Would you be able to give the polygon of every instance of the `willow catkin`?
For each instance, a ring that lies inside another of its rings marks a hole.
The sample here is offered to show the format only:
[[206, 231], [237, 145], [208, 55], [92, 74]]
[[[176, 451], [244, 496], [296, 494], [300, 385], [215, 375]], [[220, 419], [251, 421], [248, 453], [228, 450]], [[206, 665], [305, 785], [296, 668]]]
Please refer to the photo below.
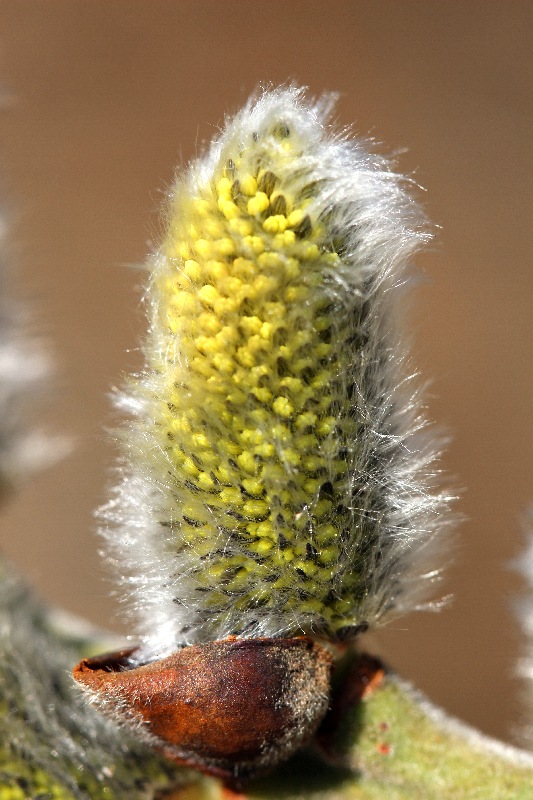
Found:
[[146, 297], [149, 321], [143, 373], [130, 378], [118, 402], [132, 417], [121, 432], [123, 456], [119, 481], [104, 512], [106, 536], [137, 616], [137, 628], [144, 641], [143, 657], [162, 656], [184, 644], [236, 636], [289, 636], [307, 633], [339, 640], [419, 604], [435, 577], [426, 560], [447, 499], [432, 489], [434, 450], [420, 436], [422, 410], [405, 368], [405, 350], [396, 329], [394, 307], [406, 262], [424, 237], [417, 208], [387, 161], [328, 125], [329, 102], [310, 103], [299, 88], [279, 88], [253, 97], [195, 162], [179, 175], [167, 201], [165, 238], [151, 262]]

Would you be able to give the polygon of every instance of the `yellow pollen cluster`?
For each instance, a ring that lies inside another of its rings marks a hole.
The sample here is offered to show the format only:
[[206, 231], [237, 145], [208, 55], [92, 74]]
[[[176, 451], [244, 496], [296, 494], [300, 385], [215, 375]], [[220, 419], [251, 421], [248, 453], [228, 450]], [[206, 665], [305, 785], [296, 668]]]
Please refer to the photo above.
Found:
[[360, 577], [355, 572], [340, 581], [334, 570], [348, 538], [353, 536], [353, 512], [346, 505], [349, 489], [348, 463], [342, 443], [355, 435], [355, 424], [346, 411], [349, 400], [340, 396], [337, 376], [348, 368], [349, 348], [336, 342], [339, 332], [325, 284], [340, 258], [328, 242], [326, 226], [313, 212], [314, 187], [295, 180], [289, 166], [301, 152], [297, 133], [280, 126], [255, 138], [248, 148], [225, 154], [218, 173], [191, 197], [182, 189], [174, 200], [161, 266], [155, 271], [153, 293], [159, 298], [154, 326], [167, 346], [159, 349], [150, 366], [161, 379], [155, 422], [163, 437], [175, 501], [171, 519], [163, 521], [173, 532], [177, 554], [187, 549], [194, 557], [193, 577], [207, 615], [286, 606], [287, 612], [322, 620], [323, 630], [331, 635], [344, 625], [356, 599]]

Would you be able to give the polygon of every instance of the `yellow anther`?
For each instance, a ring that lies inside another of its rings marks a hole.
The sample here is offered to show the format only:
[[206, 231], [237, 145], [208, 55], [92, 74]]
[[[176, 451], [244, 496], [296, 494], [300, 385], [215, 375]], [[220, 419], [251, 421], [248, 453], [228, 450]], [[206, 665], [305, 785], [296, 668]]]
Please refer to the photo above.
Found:
[[232, 232], [242, 237], [247, 237], [252, 233], [253, 229], [253, 225], [249, 220], [239, 216], [240, 217], [229, 218], [229, 227]]
[[254, 278], [257, 273], [257, 264], [247, 259], [238, 256], [233, 262], [232, 270], [235, 275], [239, 277], [244, 281], [248, 281]]
[[227, 177], [222, 177], [218, 182], [216, 187], [218, 196], [221, 197], [230, 197], [231, 193], [232, 181]]
[[180, 241], [177, 246], [173, 244], [169, 244], [169, 248], [172, 252], [171, 251], [170, 257], [172, 258], [176, 257], [182, 260], [186, 260], [191, 257], [191, 248], [189, 244], [184, 242]]
[[199, 485], [202, 489], [207, 490], [212, 489], [215, 485], [213, 479], [210, 474], [205, 472], [201, 472], [198, 476], [197, 480]]
[[223, 577], [226, 570], [228, 566], [223, 562], [219, 563], [214, 563], [210, 565], [209, 570], [211, 576], [218, 581]]
[[308, 599], [304, 600], [298, 605], [298, 612], [304, 614], [319, 614], [323, 612], [324, 608], [323, 604], [317, 599], [313, 598]]
[[234, 276], [230, 276], [221, 281], [221, 287], [224, 293], [225, 294], [230, 297], [239, 295], [243, 288], [243, 283], [238, 277]]
[[256, 428], [248, 431], [249, 435], [249, 441], [254, 445], [260, 444], [265, 438], [263, 432], [262, 432]]
[[272, 242], [272, 247], [276, 250], [287, 250], [292, 247], [296, 239], [294, 232], [289, 230], [285, 230], [285, 231], [277, 234], [273, 237]]
[[336, 424], [336, 419], [333, 417], [327, 417], [327, 418], [319, 422], [316, 428], [317, 433], [321, 436], [326, 436], [330, 434], [334, 431]]
[[285, 216], [281, 215], [273, 215], [264, 220], [262, 226], [266, 233], [272, 234], [283, 233], [287, 226], [287, 220]]
[[215, 467], [218, 462], [220, 458], [220, 453], [212, 449], [210, 450], [204, 450], [201, 454], [202, 466], [206, 469], [211, 469]]
[[307, 577], [311, 577], [316, 574], [317, 570], [317, 566], [311, 561], [302, 561], [294, 561], [292, 565], [294, 569], [297, 569], [304, 573]]
[[213, 356], [212, 360], [214, 367], [219, 371], [224, 374], [230, 374], [234, 371], [235, 365], [233, 359], [227, 356], [222, 353], [217, 353]]
[[[272, 585], [274, 590], [278, 591], [285, 589], [290, 589], [294, 584], [292, 577], [287, 575], [281, 575]], [[283, 564], [284, 560], [280, 557], [274, 557], [274, 564], [278, 563]]]
[[242, 469], [251, 474], [255, 474], [257, 471], [257, 464], [256, 460], [253, 455], [250, 451], [246, 450], [241, 453], [237, 456], [237, 462]]
[[240, 178], [240, 188], [242, 193], [250, 197], [256, 194], [257, 188], [257, 181], [253, 176], [249, 175], [245, 175]]
[[185, 416], [180, 415], [175, 417], [170, 420], [169, 425], [170, 432], [174, 435], [178, 435], [182, 433], [186, 433], [190, 432], [191, 428], [191, 420]]
[[282, 452], [282, 457], [289, 465], [294, 466], [298, 466], [301, 461], [301, 454], [295, 450], [291, 448], [287, 448]]
[[[281, 562], [289, 563], [293, 561], [295, 557], [294, 553], [291, 549], [287, 548], [279, 553], [279, 557]], [[293, 581], [294, 583], [294, 579], [293, 577]]]
[[314, 349], [314, 353], [317, 359], [321, 359], [325, 357], [330, 354], [332, 347], [330, 343], [321, 342], [316, 345]]
[[218, 239], [212, 243], [214, 251], [219, 258], [227, 257], [231, 256], [235, 254], [235, 245], [232, 239], [228, 237]]
[[233, 404], [238, 407], [242, 407], [243, 403], [247, 400], [247, 397], [240, 389], [236, 388], [230, 392], [227, 396], [227, 402]]
[[307, 455], [303, 460], [303, 465], [304, 469], [308, 472], [315, 472], [323, 466], [323, 462], [321, 458], [317, 456], [313, 455]]
[[208, 305], [213, 306], [215, 302], [219, 299], [219, 294], [217, 290], [214, 286], [206, 284], [198, 290], [198, 296], [202, 302]]
[[212, 213], [212, 206], [211, 202], [203, 198], [196, 197], [192, 200], [191, 205], [191, 209], [192, 213], [197, 215], [201, 217], [205, 217]]
[[225, 231], [223, 223], [220, 219], [213, 216], [210, 216], [203, 222], [201, 231], [204, 238], [217, 239], [224, 236]]
[[183, 470], [188, 476], [195, 477], [200, 473], [198, 468], [190, 457], [188, 457], [183, 460], [182, 465]]
[[332, 505], [331, 501], [326, 499], [320, 499], [316, 504], [314, 510], [316, 518], [320, 518], [324, 516], [330, 511], [331, 511]]
[[[299, 260], [292, 257], [286, 260], [285, 271], [288, 279], [293, 280], [299, 277], [301, 273], [300, 264]], [[286, 231], [284, 235], [285, 236], [290, 232]]]
[[305, 218], [306, 213], [298, 208], [289, 214], [288, 219], [288, 227], [295, 228], [299, 226]]
[[270, 419], [268, 412], [264, 409], [258, 408], [251, 411], [250, 415], [257, 425], [267, 425]]
[[227, 220], [231, 220], [236, 218], [240, 216], [240, 211], [236, 204], [230, 200], [222, 197], [218, 201], [218, 207], [219, 209]]
[[[329, 384], [331, 380], [331, 376], [329, 372], [325, 370], [320, 370], [315, 376], [311, 382], [311, 387], [315, 390], [319, 391], [324, 388]], [[327, 397], [324, 399], [329, 400]]]
[[287, 288], [284, 294], [284, 299], [289, 303], [303, 303], [307, 298], [309, 294], [309, 289], [305, 286], [301, 285], [299, 286], [291, 286]]
[[205, 357], [194, 357], [190, 363], [191, 368], [193, 372], [207, 379], [211, 374], [212, 369], [210, 365], [206, 360]]
[[261, 237], [252, 235], [253, 236], [245, 236], [243, 239], [243, 243], [244, 247], [256, 255], [261, 254], [265, 249], [265, 243]]
[[260, 496], [264, 491], [264, 486], [262, 481], [258, 478], [246, 478], [241, 482], [244, 488], [248, 494]]
[[270, 443], [262, 443], [254, 448], [254, 453], [263, 458], [270, 458], [274, 455], [275, 451], [274, 446]]
[[241, 451], [240, 446], [236, 443], [228, 439], [220, 439], [217, 446], [219, 447], [221, 451], [231, 456], [238, 455]]
[[263, 387], [254, 387], [251, 392], [260, 402], [266, 404], [270, 402], [273, 396], [271, 392], [267, 388]]
[[214, 354], [219, 348], [218, 348], [214, 339], [210, 337], [200, 336], [195, 339], [195, 344], [198, 350], [204, 354], [210, 356]]
[[192, 433], [191, 438], [195, 446], [202, 449], [206, 449], [210, 447], [210, 442], [208, 438], [204, 433], [196, 432], [197, 433]]
[[339, 615], [343, 615], [348, 613], [352, 610], [353, 606], [352, 605], [352, 601], [348, 599], [337, 600], [333, 605], [334, 609]]
[[201, 258], [206, 260], [212, 257], [213, 251], [213, 244], [211, 241], [204, 239], [197, 239], [194, 243], [193, 247], [196, 252]]
[[280, 381], [280, 386], [284, 387], [289, 390], [292, 394], [296, 395], [302, 391], [303, 385], [301, 379], [290, 376], [287, 376]]
[[311, 427], [315, 425], [317, 418], [316, 414], [308, 411], [301, 414], [296, 418], [295, 426], [298, 430], [302, 430], [308, 427]]
[[275, 291], [278, 286], [278, 282], [274, 277], [263, 274], [259, 274], [254, 280], [250, 289], [250, 296], [257, 301], [259, 301], [266, 295]]
[[253, 367], [250, 373], [250, 381], [251, 385], [257, 385], [263, 376], [271, 374], [269, 368], [265, 364], [261, 364], [258, 366]]
[[248, 348], [254, 353], [268, 349], [268, 345], [266, 343], [264, 338], [259, 335], [255, 334], [250, 336], [248, 340]]
[[254, 529], [255, 535], [261, 538], [271, 538], [274, 542], [274, 537], [275, 535], [272, 528], [272, 524], [270, 520], [264, 520], [254, 524]]
[[291, 433], [290, 428], [286, 425], [280, 422], [277, 422], [271, 426], [271, 433], [273, 437], [281, 443], [286, 443], [291, 441]]
[[215, 475], [221, 483], [229, 483], [233, 477], [233, 473], [226, 465], [222, 464], [217, 467], [215, 471]]
[[251, 544], [249, 548], [260, 555], [265, 554], [271, 551], [274, 546], [274, 542], [270, 539], [262, 538], [257, 541]]
[[318, 447], [319, 445], [318, 439], [316, 437], [312, 432], [308, 434], [299, 436], [297, 440], [298, 444], [302, 451], [311, 450]]
[[240, 321], [240, 326], [243, 331], [246, 335], [251, 335], [259, 333], [263, 324], [262, 320], [256, 316], [243, 316]]
[[333, 564], [338, 556], [338, 549], [333, 546], [328, 547], [324, 547], [319, 550], [318, 559], [321, 564], [325, 566]]
[[195, 281], [199, 281], [201, 277], [201, 268], [197, 261], [190, 259], [184, 262], [183, 272], [190, 280]]
[[308, 243], [303, 243], [301, 252], [300, 256], [303, 260], [307, 260], [312, 261], [318, 259], [320, 255], [320, 252], [316, 244]]
[[237, 353], [237, 359], [242, 366], [246, 368], [251, 368], [255, 364], [255, 360], [253, 354], [247, 346], [243, 346], [238, 348]]
[[227, 314], [232, 314], [237, 310], [239, 303], [238, 299], [222, 297], [214, 302], [213, 306], [215, 313], [221, 317]]
[[304, 481], [304, 488], [306, 493], [310, 495], [315, 495], [318, 491], [322, 483], [322, 479], [308, 479]]
[[259, 256], [257, 260], [259, 266], [261, 270], [278, 270], [283, 266], [284, 262], [281, 256], [276, 253], [270, 252], [265, 252]]
[[212, 258], [205, 266], [205, 271], [208, 278], [216, 283], [220, 281], [225, 278], [228, 273], [228, 269], [227, 265], [222, 261], [216, 261]]
[[218, 344], [223, 347], [234, 344], [238, 341], [239, 337], [238, 332], [234, 326], [224, 326], [220, 332], [216, 335], [216, 339]]
[[194, 553], [200, 557], [204, 557], [209, 554], [210, 542], [208, 538], [199, 538], [194, 542], [194, 548], [193, 546]]
[[193, 294], [187, 291], [179, 291], [172, 297], [170, 302], [176, 313], [183, 314], [192, 314], [196, 309], [197, 305]]
[[317, 539], [320, 544], [325, 546], [335, 541], [338, 536], [339, 532], [336, 527], [329, 523], [325, 523], [316, 527], [316, 535]]
[[283, 397], [277, 397], [275, 401], [273, 402], [272, 407], [275, 413], [285, 418], [289, 418], [293, 412], [293, 407], [287, 398]]
[[266, 193], [259, 191], [252, 197], [251, 197], [247, 204], [247, 211], [251, 216], [255, 216], [267, 210], [269, 206], [269, 199]]
[[273, 325], [268, 322], [264, 322], [261, 326], [259, 333], [263, 339], [270, 340], [272, 336], [273, 330]]
[[216, 334], [221, 328], [221, 323], [217, 316], [209, 312], [202, 312], [198, 318], [198, 324], [200, 329], [204, 332], [208, 334]]
[[[222, 395], [226, 396], [226, 388], [224, 380], [220, 376], [215, 374], [208, 378], [207, 385], [210, 393]], [[212, 405], [212, 409], [215, 410], [214, 406], [216, 405], [216, 409], [217, 413], [224, 413], [225, 409], [218, 403]], [[224, 414], [224, 420], [228, 417]], [[228, 418], [231, 419], [231, 414]]]
[[250, 499], [245, 502], [243, 506], [243, 512], [248, 515], [254, 517], [260, 517], [265, 515], [268, 510], [268, 506], [266, 502], [262, 500], [254, 499]]
[[342, 477], [349, 469], [349, 465], [347, 461], [342, 459], [334, 459], [332, 462], [332, 468], [334, 472], [337, 477]]

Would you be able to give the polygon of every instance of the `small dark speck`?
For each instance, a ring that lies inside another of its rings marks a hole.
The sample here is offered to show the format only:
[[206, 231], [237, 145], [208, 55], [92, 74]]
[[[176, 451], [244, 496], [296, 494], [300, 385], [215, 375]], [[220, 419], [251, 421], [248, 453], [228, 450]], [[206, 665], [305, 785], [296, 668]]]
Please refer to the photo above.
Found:
[[287, 548], [289, 543], [287, 539], [284, 535], [280, 533], [278, 536], [278, 545], [281, 551]]
[[284, 139], [290, 137], [290, 127], [286, 123], [282, 122], [274, 129], [273, 133], [280, 138]]
[[308, 542], [306, 544], [306, 556], [307, 560], [314, 560], [318, 556], [318, 552], [315, 547]]

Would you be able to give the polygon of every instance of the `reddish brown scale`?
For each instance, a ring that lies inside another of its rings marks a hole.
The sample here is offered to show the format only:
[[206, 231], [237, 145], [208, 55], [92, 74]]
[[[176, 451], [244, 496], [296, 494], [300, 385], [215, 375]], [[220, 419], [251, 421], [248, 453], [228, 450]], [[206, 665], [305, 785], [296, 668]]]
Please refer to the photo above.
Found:
[[342, 728], [343, 720], [350, 717], [350, 712], [359, 705], [362, 700], [367, 697], [380, 687], [385, 678], [385, 669], [381, 661], [369, 655], [348, 653], [345, 664], [339, 664], [339, 674], [336, 681], [336, 687], [331, 691], [330, 706], [327, 714], [323, 720], [317, 733], [316, 741], [322, 754], [333, 763], [343, 763], [343, 748], [339, 746], [338, 735]]
[[328, 706], [332, 658], [325, 649], [307, 637], [284, 639], [229, 639], [186, 647], [166, 658], [131, 669], [127, 662], [135, 650], [126, 650], [82, 660], [73, 672], [75, 679], [96, 694], [106, 707], [128, 712], [142, 721], [164, 755], [178, 762], [237, 785], [239, 781], [265, 772], [291, 755], [311, 738], [325, 714]]

